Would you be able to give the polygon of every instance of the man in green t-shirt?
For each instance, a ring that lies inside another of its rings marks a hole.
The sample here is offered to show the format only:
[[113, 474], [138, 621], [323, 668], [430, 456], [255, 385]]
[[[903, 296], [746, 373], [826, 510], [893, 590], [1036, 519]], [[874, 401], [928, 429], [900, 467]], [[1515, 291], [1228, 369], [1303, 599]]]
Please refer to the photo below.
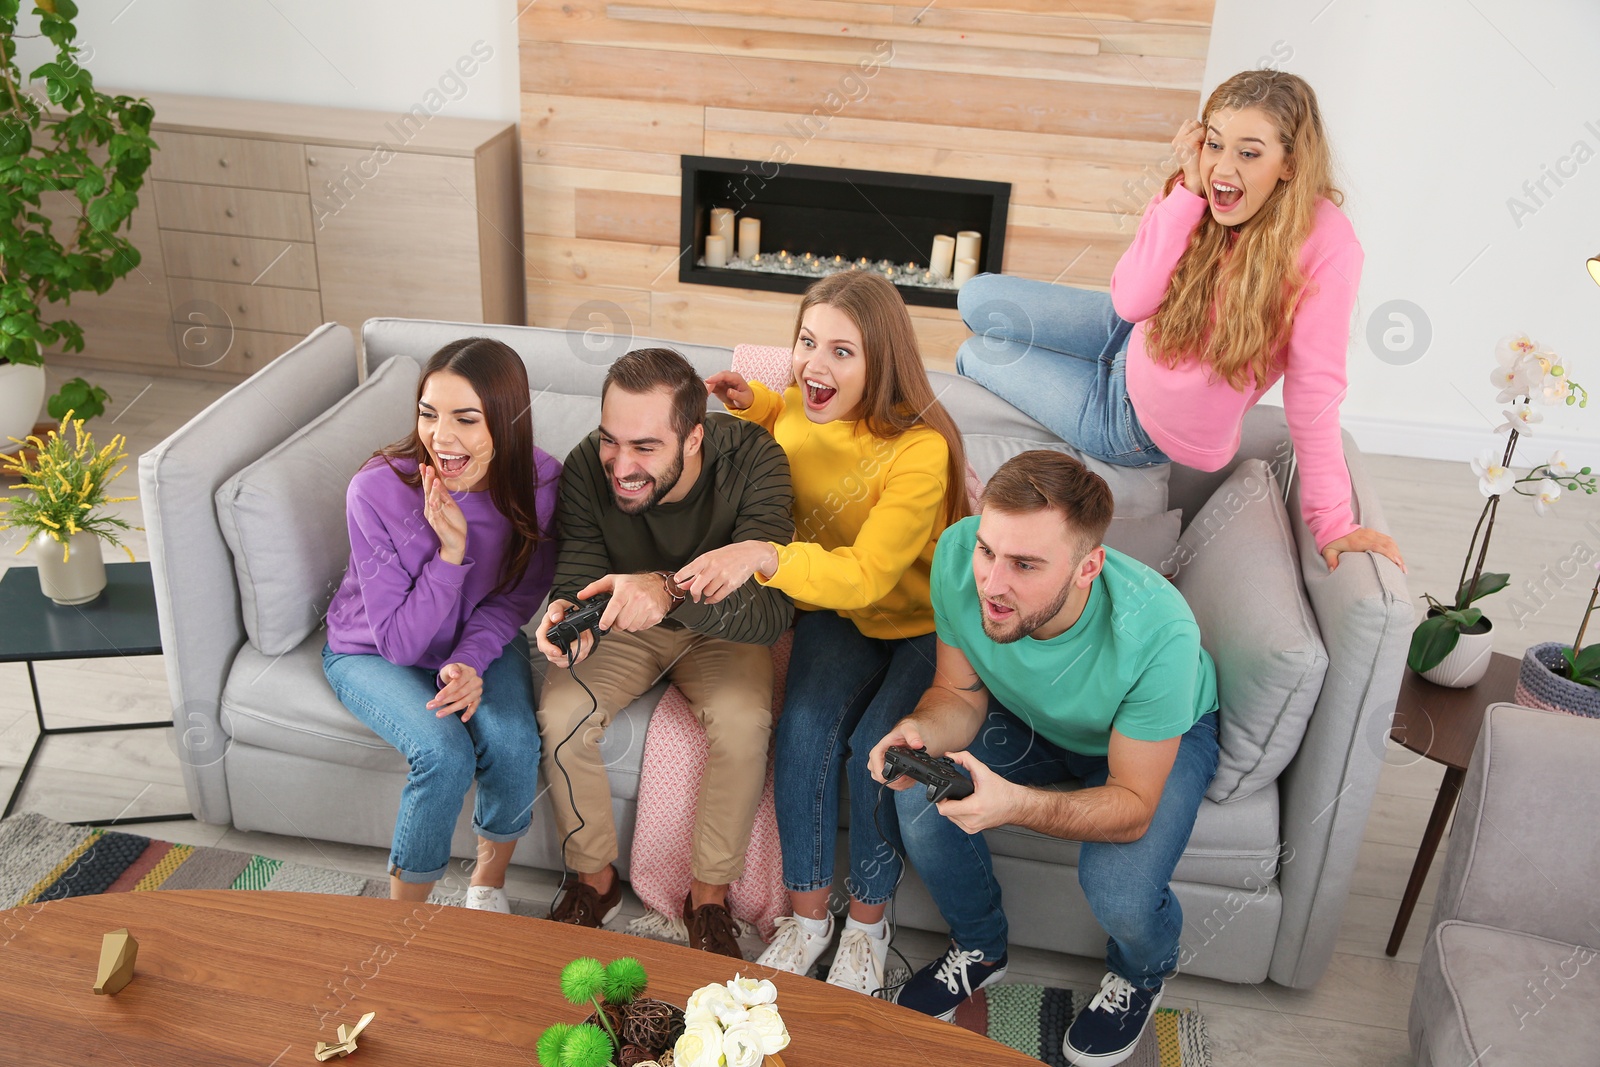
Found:
[[[1163, 978], [1176, 967], [1183, 914], [1169, 884], [1217, 765], [1216, 673], [1190, 609], [1175, 588], [1152, 569], [1100, 543], [1112, 515], [1112, 496], [1104, 480], [1064, 453], [1033, 450], [1008, 460], [987, 484], [980, 514], [949, 527], [940, 538], [931, 571], [938, 643], [936, 680], [912, 712], [875, 746], [868, 764], [881, 782], [885, 752], [896, 744], [949, 757], [972, 777], [972, 796], [929, 806], [924, 789], [903, 776], [888, 784], [900, 791], [880, 815], [889, 841], [898, 838], [951, 928], [952, 946], [902, 987], [897, 1002], [948, 1020], [971, 993], [1000, 979], [1006, 971], [1008, 928], [982, 829], [1010, 825], [1080, 842], [1078, 877], [1091, 909], [1108, 934], [1107, 967], [1099, 993], [1066, 1034], [1064, 1056], [1070, 1064], [1116, 1065], [1130, 1056], [1160, 1000]], [[1065, 792], [1038, 787], [1078, 779], [1085, 788]]]

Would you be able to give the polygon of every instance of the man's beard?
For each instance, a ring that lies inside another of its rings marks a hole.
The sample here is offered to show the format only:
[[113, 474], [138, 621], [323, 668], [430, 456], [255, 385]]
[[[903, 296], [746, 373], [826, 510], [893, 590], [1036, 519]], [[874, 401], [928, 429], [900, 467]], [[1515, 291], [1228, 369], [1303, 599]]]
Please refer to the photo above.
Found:
[[985, 611], [980, 593], [979, 613], [984, 632], [991, 640], [1001, 644], [1011, 643], [1030, 635], [1050, 621], [1061, 611], [1071, 594], [1074, 580], [1069, 579], [1051, 604], [1037, 612], [1027, 616], [1013, 616], [1013, 620], [1002, 628], [991, 620]]
[[652, 477], [653, 491], [646, 497], [634, 500], [623, 500], [616, 495], [614, 464], [607, 464], [604, 468], [615, 505], [624, 513], [632, 515], [642, 514], [653, 507], [666, 495], [674, 489], [683, 472], [684, 462], [684, 447], [680, 441], [674, 461], [660, 478]]

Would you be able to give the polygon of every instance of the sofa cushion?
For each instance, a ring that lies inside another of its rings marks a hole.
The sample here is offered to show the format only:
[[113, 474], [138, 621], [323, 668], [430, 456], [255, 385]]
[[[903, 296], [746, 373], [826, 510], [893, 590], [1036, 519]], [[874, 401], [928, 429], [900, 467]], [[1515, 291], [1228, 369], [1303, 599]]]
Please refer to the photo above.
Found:
[[1592, 985], [1597, 949], [1455, 920], [1439, 922], [1424, 948], [1411, 1009], [1410, 1029], [1418, 1061], [1435, 1065], [1560, 1064], [1593, 1063], [1600, 1040], [1600, 1014]]
[[1021, 452], [1036, 449], [1060, 451], [1078, 458], [1107, 481], [1114, 498], [1117, 515], [1157, 515], [1166, 511], [1170, 464], [1133, 468], [1113, 465], [1085, 456], [1026, 415], [979, 384], [960, 376], [939, 372], [928, 373], [936, 398], [946, 407], [962, 431], [968, 460], [980, 479], [986, 483], [1002, 463]]
[[289, 652], [319, 625], [343, 576], [350, 553], [344, 499], [351, 478], [375, 449], [404, 437], [415, 424], [415, 392], [420, 366], [410, 358], [397, 356], [315, 420], [224, 482], [215, 493], [218, 522], [234, 561], [244, 627], [251, 644], [269, 657]]
[[1173, 510], [1146, 515], [1114, 515], [1103, 539], [1104, 543], [1169, 577], [1176, 569], [1175, 559], [1182, 523], [1182, 510]]
[[1302, 586], [1291, 524], [1275, 480], [1264, 460], [1253, 459], [1240, 463], [1182, 534], [1175, 559], [1179, 569], [1174, 582], [1195, 613], [1204, 646], [1216, 663], [1220, 706], [1220, 754], [1218, 771], [1206, 796], [1219, 802], [1241, 799], [1275, 780], [1297, 752], [1327, 670], [1328, 658]]
[[[392, 772], [401, 777], [408, 771], [405, 758], [344, 707], [327, 681], [322, 668], [322, 650], [326, 642], [326, 631], [319, 628], [283, 656], [268, 656], [246, 644], [234, 661], [222, 694], [221, 717], [229, 741], [318, 760], [329, 764]], [[665, 682], [646, 692], [620, 712], [606, 731], [599, 749], [608, 771], [613, 798], [636, 800], [645, 733], [650, 713], [666, 688]], [[531, 663], [536, 691], [542, 679], [544, 658], [535, 654]]]

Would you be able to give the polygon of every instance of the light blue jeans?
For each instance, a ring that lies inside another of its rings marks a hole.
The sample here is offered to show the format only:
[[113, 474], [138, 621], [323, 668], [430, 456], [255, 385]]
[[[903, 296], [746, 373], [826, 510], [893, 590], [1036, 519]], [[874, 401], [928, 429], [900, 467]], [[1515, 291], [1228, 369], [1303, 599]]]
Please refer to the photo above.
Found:
[[[852, 898], [866, 904], [884, 903], [892, 896], [901, 871], [899, 838], [886, 844], [877, 830], [873, 816], [879, 788], [866, 766], [870, 751], [895, 723], [910, 713], [934, 680], [935, 636], [931, 634], [901, 639], [877, 639], [864, 636], [851, 621], [829, 610], [803, 614], [796, 623], [782, 713], [776, 728], [774, 782], [775, 811], [780, 837], [784, 883], [794, 893], [832, 887], [839, 820], [840, 774], [845, 773], [850, 800], [849, 850], [851, 869], [845, 886]], [[894, 822], [884, 811], [886, 828]]]
[[958, 293], [958, 306], [966, 325], [976, 334], [961, 345], [956, 362], [957, 371], [989, 389], [1082, 452], [1114, 465], [1137, 467], [1169, 462], [1140, 424], [1126, 389], [1127, 347], [1132, 325], [1117, 315], [1107, 294], [1010, 276], [985, 273], [966, 282]]
[[439, 718], [426, 705], [438, 692], [433, 670], [396, 665], [375, 654], [337, 654], [324, 645], [324, 671], [338, 698], [360, 720], [405, 756], [410, 769], [402, 794], [391, 847], [390, 873], [409, 883], [430, 883], [442, 877], [449, 865], [453, 830], [468, 788], [476, 777], [478, 788], [474, 810], [474, 828], [479, 837], [498, 842], [517, 840], [529, 831], [540, 756], [540, 739], [534, 712], [527, 640], [520, 633], [485, 671], [480, 706], [465, 724], [456, 714]]
[[[1096, 920], [1108, 932], [1107, 967], [1139, 988], [1154, 989], [1177, 966], [1183, 909], [1170, 889], [1170, 879], [1191, 835], [1199, 805], [1215, 773], [1218, 759], [1217, 716], [1210, 712], [1186, 732], [1149, 828], [1138, 840], [1125, 843], [1083, 842], [1079, 848], [1078, 878]], [[927, 886], [960, 949], [983, 951], [985, 960], [995, 960], [1007, 950], [1008, 927], [987, 843], [981, 834], [969, 835], [928, 803], [922, 786], [895, 792], [895, 814], [906, 855]], [[967, 751], [1006, 779], [1024, 785], [1046, 785], [1077, 778], [1088, 788], [1105, 784], [1108, 771], [1106, 756], [1085, 756], [1053, 746], [1001, 705], [992, 700], [986, 721]]]

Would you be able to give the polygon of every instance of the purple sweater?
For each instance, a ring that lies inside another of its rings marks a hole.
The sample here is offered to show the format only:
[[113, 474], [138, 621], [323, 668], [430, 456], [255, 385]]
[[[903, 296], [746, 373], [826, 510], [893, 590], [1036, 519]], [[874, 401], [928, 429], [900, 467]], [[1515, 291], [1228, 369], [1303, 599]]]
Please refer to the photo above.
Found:
[[[536, 447], [536, 511], [540, 529], [549, 539], [538, 545], [520, 582], [505, 592], [490, 595], [499, 582], [512, 528], [487, 491], [453, 494], [467, 521], [466, 551], [460, 566], [439, 559], [439, 540], [423, 516], [423, 491], [402, 481], [380, 457], [369, 460], [353, 478], [347, 491], [347, 518], [351, 549], [349, 566], [327, 612], [328, 644], [334, 653], [378, 654], [395, 664], [438, 670], [452, 661], [470, 665], [481, 675], [532, 616], [551, 587], [557, 555], [553, 518], [558, 497], [561, 463]], [[395, 467], [408, 473], [417, 469], [413, 460], [394, 460]]]

